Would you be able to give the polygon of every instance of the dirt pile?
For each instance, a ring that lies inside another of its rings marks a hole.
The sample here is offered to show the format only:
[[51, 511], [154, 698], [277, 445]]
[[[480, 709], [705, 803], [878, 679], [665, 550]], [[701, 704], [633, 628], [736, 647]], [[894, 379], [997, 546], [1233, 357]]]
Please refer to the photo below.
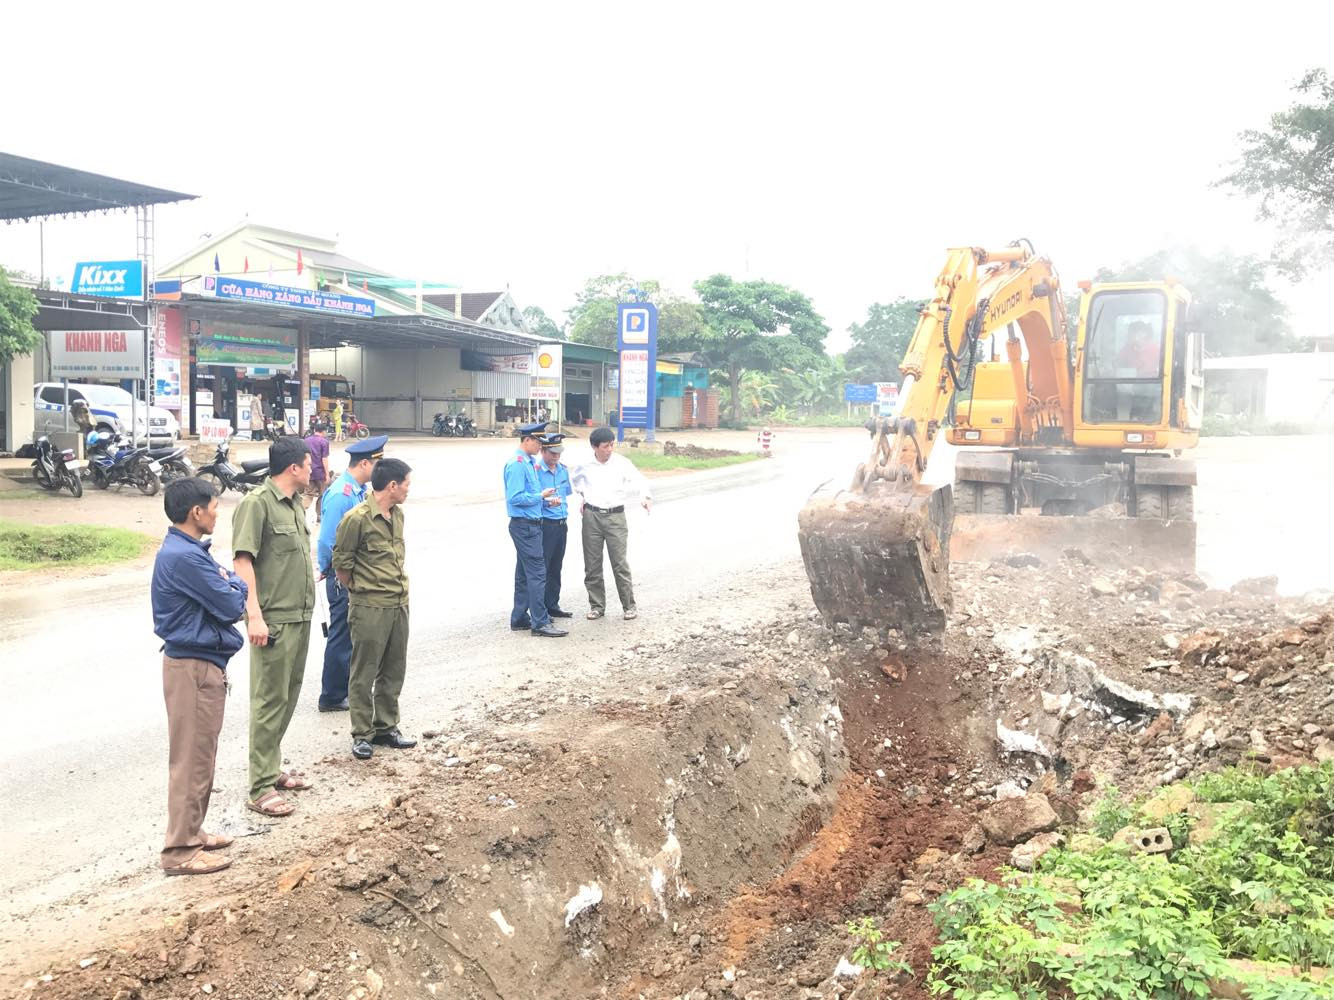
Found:
[[[696, 909], [729, 898], [743, 883], [776, 875], [794, 850], [793, 831], [819, 829], [831, 812], [847, 760], [832, 678], [823, 664], [753, 648], [742, 634], [701, 637], [694, 650], [702, 659], [633, 700], [559, 704], [537, 690], [495, 711], [477, 731], [432, 738], [417, 757], [373, 762], [402, 775], [401, 788], [367, 813], [353, 817], [263, 887], [185, 914], [165, 931], [112, 946], [32, 977], [20, 995], [36, 997], [318, 997], [433, 996], [505, 998], [601, 995], [649, 946], [683, 932]], [[669, 650], [648, 644], [626, 652], [649, 663]], [[342, 765], [352, 781], [365, 766], [349, 760]]]
[[1099, 575], [1075, 552], [1051, 564], [1024, 554], [987, 565], [961, 565], [955, 575], [960, 611], [946, 641], [971, 663], [970, 679], [990, 689], [1000, 747], [1028, 784], [1052, 769], [1063, 777], [1084, 769], [1127, 790], [1139, 791], [1255, 756], [1278, 765], [1323, 759], [1334, 702], [1334, 648], [1330, 644], [1334, 604], [1319, 598], [1279, 598], [1272, 579], [1247, 581], [1226, 591], [1210, 589], [1195, 576], [1131, 570]]
[[709, 448], [691, 444], [680, 445], [673, 441], [666, 441], [663, 445], [663, 454], [666, 456], [696, 459], [703, 459], [738, 456], [740, 452], [725, 449]]

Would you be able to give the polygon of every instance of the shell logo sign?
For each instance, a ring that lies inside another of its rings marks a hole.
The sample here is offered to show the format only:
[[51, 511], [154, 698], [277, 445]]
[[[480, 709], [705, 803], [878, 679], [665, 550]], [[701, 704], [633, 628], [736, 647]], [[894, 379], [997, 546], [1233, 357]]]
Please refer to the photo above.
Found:
[[543, 344], [536, 349], [535, 356], [536, 363], [534, 375], [530, 381], [529, 399], [561, 400], [561, 381], [563, 361], [563, 347], [559, 344]]

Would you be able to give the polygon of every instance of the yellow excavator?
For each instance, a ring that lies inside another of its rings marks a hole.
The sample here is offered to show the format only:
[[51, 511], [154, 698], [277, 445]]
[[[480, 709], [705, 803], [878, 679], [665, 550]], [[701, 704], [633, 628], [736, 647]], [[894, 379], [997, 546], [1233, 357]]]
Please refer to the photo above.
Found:
[[[1053, 552], [1075, 547], [1096, 561], [1114, 552], [1142, 565], [1195, 565], [1194, 463], [1180, 455], [1198, 443], [1203, 396], [1201, 337], [1187, 323], [1191, 294], [1174, 280], [1080, 285], [1079, 317], [1072, 327], [1056, 270], [1024, 240], [1000, 249], [952, 248], [899, 368], [903, 377], [894, 414], [871, 422], [872, 450], [847, 489], [821, 490], [799, 514], [799, 538], [814, 600], [826, 622], [906, 630], [939, 630], [950, 607], [949, 559], [971, 559], [996, 549]], [[924, 485], [928, 459], [943, 438], [956, 448], [953, 487]]]

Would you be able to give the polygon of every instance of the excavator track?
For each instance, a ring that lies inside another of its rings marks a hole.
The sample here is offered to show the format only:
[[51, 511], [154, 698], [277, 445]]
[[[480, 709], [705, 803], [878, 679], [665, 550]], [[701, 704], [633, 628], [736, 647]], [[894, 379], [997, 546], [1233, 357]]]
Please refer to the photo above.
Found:
[[896, 629], [905, 632], [942, 631], [951, 605], [949, 571], [950, 534], [953, 517], [951, 488], [880, 481], [860, 493], [842, 490], [818, 492], [799, 513], [799, 541], [814, 601], [827, 625], [845, 621], [855, 628]]

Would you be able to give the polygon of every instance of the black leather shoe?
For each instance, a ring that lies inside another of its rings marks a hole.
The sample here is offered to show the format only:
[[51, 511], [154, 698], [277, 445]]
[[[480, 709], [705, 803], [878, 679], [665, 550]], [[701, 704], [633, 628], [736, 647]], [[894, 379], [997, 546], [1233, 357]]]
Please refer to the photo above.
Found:
[[566, 637], [569, 631], [557, 628], [549, 623], [541, 628], [535, 628], [531, 630], [531, 635], [537, 637]]
[[409, 749], [417, 746], [417, 740], [412, 738], [404, 737], [397, 728], [382, 733], [378, 733], [370, 740], [375, 745], [386, 746], [396, 749]]
[[512, 631], [518, 631], [529, 630], [532, 628], [531, 621], [526, 620], [517, 624], [513, 624], [510, 626]]
[[331, 703], [320, 702], [317, 709], [321, 712], [338, 712], [349, 711], [349, 703], [346, 698], [340, 702], [329, 704]]
[[352, 751], [353, 756], [360, 760], [366, 760], [371, 758], [374, 752], [371, 743], [364, 739], [359, 739], [354, 741]]
[[564, 610], [557, 609], [549, 612], [550, 616], [553, 618], [559, 618], [566, 619], [574, 617], [572, 613]]

